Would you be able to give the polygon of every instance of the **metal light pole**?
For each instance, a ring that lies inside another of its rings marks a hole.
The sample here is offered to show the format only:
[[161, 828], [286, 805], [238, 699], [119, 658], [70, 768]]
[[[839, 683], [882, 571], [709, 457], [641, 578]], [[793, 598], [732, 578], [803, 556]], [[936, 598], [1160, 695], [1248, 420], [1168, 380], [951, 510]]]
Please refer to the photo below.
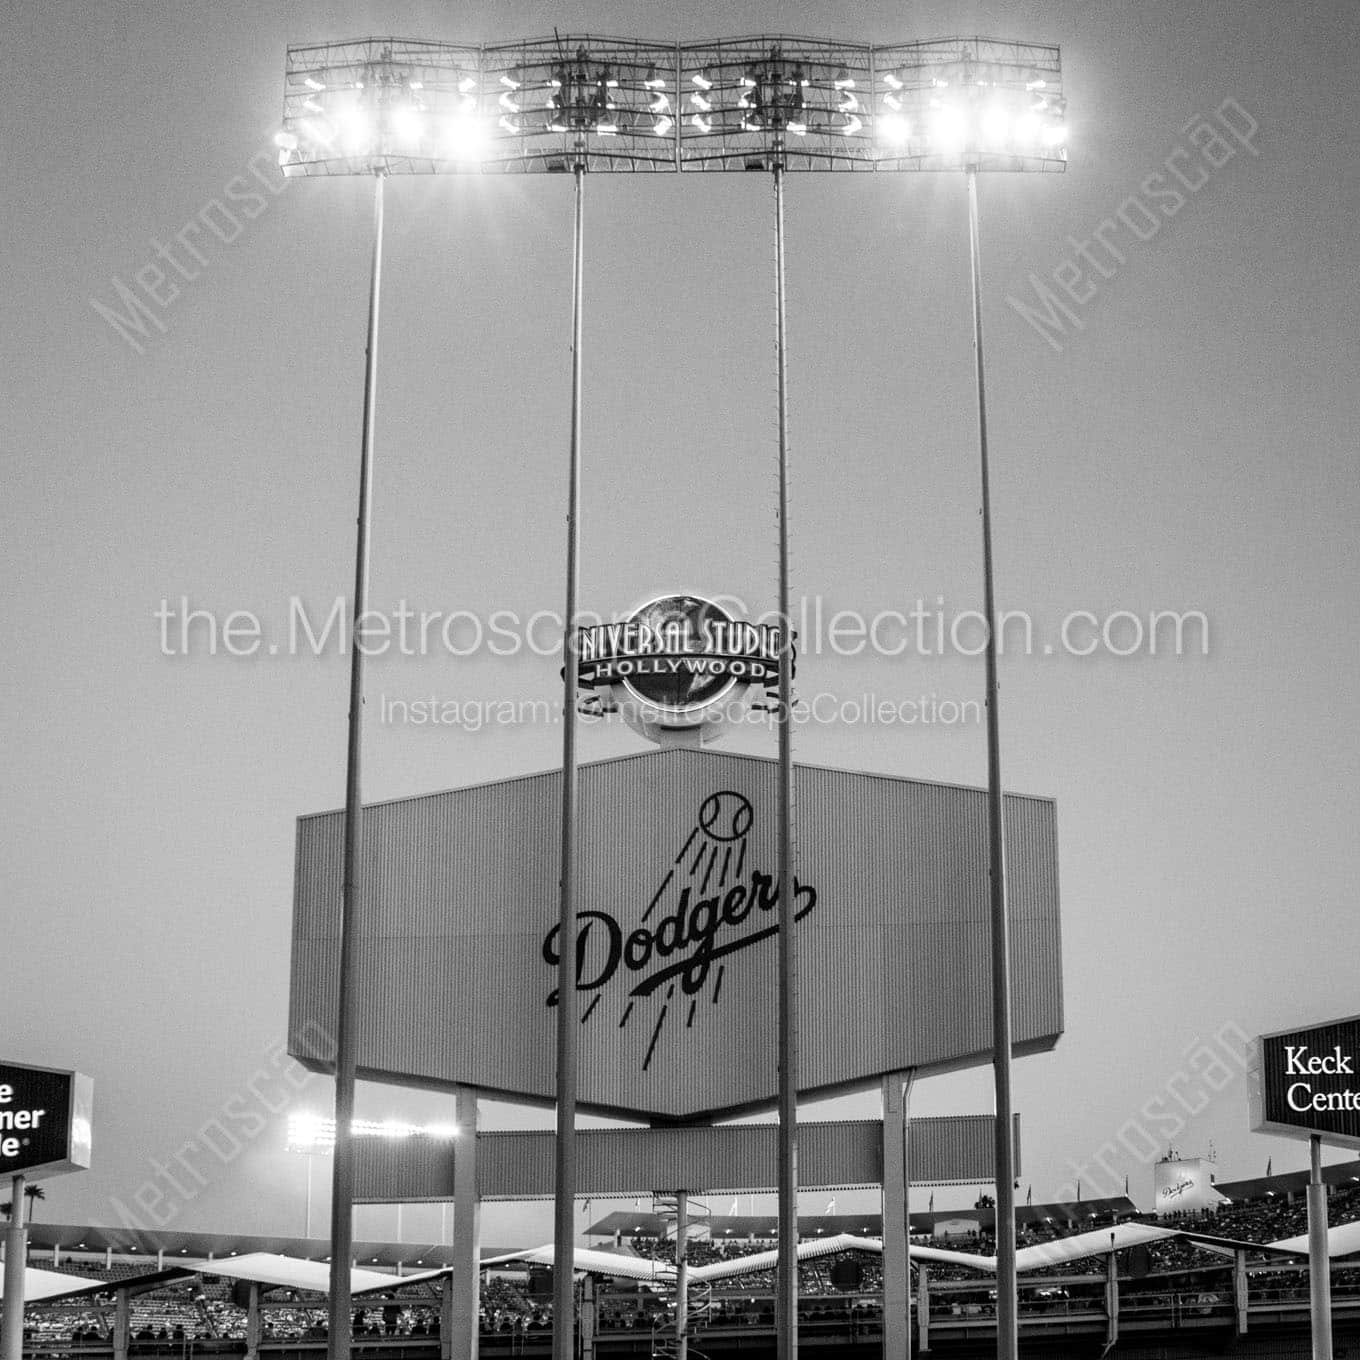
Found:
[[986, 716], [988, 764], [988, 857], [990, 890], [995, 1112], [996, 1242], [997, 1264], [997, 1355], [1000, 1360], [1017, 1360], [1018, 1342], [1011, 1075], [1011, 1024], [1008, 905], [1003, 792], [1001, 783], [997, 664], [997, 613], [995, 608], [990, 486], [986, 412], [980, 253], [976, 164], [967, 168], [974, 342], [982, 512], [984, 607], [987, 623], [985, 655]]
[[793, 789], [792, 734], [792, 637], [789, 582], [787, 377], [784, 212], [782, 146], [776, 148], [773, 166], [775, 217], [777, 402], [778, 447], [778, 614], [783, 632], [779, 666], [778, 775], [778, 1008], [777, 1031], [778, 1063], [778, 1160], [777, 1175], [779, 1232], [776, 1301], [776, 1339], [778, 1360], [795, 1360], [798, 1346], [797, 1179], [797, 1084], [798, 1074], [796, 904], [793, 875], [792, 811]]
[[567, 529], [566, 593], [563, 658], [563, 744], [560, 905], [558, 933], [556, 1119], [553, 1283], [553, 1360], [573, 1360], [575, 1296], [573, 1286], [575, 1162], [575, 1120], [577, 1089], [576, 890], [578, 840], [576, 722], [578, 683], [576, 660], [576, 621], [578, 606], [580, 526], [579, 522], [582, 355], [583, 223], [584, 138], [579, 138], [573, 163], [574, 203], [572, 297], [572, 357]]
[[1315, 1134], [1310, 1136], [1310, 1176], [1307, 1191], [1307, 1214], [1309, 1249], [1310, 1303], [1313, 1360], [1333, 1360], [1330, 1292], [1330, 1266], [1326, 1196], [1321, 1174], [1321, 1137]]
[[366, 612], [369, 582], [378, 331], [382, 258], [385, 170], [375, 171], [374, 224], [367, 331], [352, 627], [342, 894], [335, 1061], [334, 1151], [332, 1169], [331, 1240], [329, 1288], [328, 1353], [332, 1360], [349, 1360], [351, 1349], [351, 1264], [353, 1241], [352, 1211], [354, 1183], [353, 1128], [357, 1048], [353, 1014], [356, 967], [355, 928], [363, 898], [361, 770], [364, 660], [359, 625]]
[[21, 1173], [11, 1179], [11, 1213], [5, 1239], [4, 1294], [3, 1309], [0, 1315], [0, 1360], [22, 1360], [25, 1301], [25, 1279], [27, 1244], [24, 1203], [25, 1195], [25, 1177]]

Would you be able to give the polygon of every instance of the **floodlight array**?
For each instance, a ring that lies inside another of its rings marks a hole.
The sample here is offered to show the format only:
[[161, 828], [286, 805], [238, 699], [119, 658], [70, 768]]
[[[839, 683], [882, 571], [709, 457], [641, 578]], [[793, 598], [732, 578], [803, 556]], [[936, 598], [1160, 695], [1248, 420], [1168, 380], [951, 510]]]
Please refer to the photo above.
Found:
[[872, 48], [797, 38], [751, 38], [690, 46], [680, 49], [684, 112], [680, 132], [682, 169], [710, 170], [771, 168], [777, 159], [785, 169], [874, 169], [875, 154], [871, 108]]
[[1059, 49], [979, 38], [935, 40], [884, 47], [769, 36], [678, 45], [594, 37], [559, 37], [476, 47], [390, 38], [289, 48], [279, 162], [286, 175], [590, 170], [838, 169], [843, 170], [1062, 170], [1067, 157]]
[[374, 38], [351, 42], [288, 49], [282, 130], [276, 135], [280, 165], [285, 174], [421, 173], [478, 168], [488, 154], [481, 98], [480, 49], [426, 41]]
[[676, 48], [607, 38], [560, 38], [490, 46], [483, 51], [483, 77], [494, 115], [492, 167], [505, 170], [567, 170], [580, 161], [587, 169], [668, 170], [676, 169]]
[[974, 38], [939, 40], [875, 49], [876, 142], [880, 168], [907, 170], [1063, 170], [1066, 162], [1065, 103], [1058, 48]]

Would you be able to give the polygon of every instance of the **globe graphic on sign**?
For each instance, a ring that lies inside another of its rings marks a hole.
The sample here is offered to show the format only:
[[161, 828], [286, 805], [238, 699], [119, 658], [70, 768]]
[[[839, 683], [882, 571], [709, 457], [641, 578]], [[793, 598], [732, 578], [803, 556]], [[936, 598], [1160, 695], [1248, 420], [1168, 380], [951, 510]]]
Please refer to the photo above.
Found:
[[703, 598], [685, 595], [670, 595], [645, 603], [630, 619], [649, 630], [653, 638], [665, 640], [665, 646], [639, 662], [643, 668], [624, 679], [629, 690], [645, 704], [677, 712], [692, 711], [716, 701], [736, 683], [722, 668], [711, 674], [704, 659], [705, 625], [711, 622], [731, 622], [731, 616], [719, 606]]

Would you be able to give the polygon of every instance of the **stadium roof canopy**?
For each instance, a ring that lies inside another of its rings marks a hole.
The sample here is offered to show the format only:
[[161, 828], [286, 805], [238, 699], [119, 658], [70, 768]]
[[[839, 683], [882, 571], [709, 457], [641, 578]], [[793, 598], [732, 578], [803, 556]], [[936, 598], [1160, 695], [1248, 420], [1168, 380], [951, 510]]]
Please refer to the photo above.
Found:
[[[89, 1225], [34, 1223], [29, 1225], [29, 1248], [45, 1251], [56, 1249], [64, 1254], [77, 1252], [145, 1257], [154, 1263], [160, 1253], [182, 1265], [187, 1258], [216, 1260], [265, 1253], [299, 1259], [325, 1261], [330, 1251], [329, 1238], [288, 1237], [253, 1234], [210, 1233]], [[431, 1268], [453, 1265], [452, 1246], [422, 1242], [358, 1241], [354, 1245], [354, 1256], [363, 1266], [425, 1266]], [[497, 1254], [503, 1247], [484, 1248], [483, 1254]]]
[[[1234, 1182], [1215, 1182], [1214, 1189], [1234, 1202], [1250, 1201], [1288, 1194], [1304, 1194], [1310, 1177], [1307, 1169], [1296, 1172], [1241, 1180]], [[1360, 1182], [1360, 1159], [1322, 1167], [1321, 1173], [1322, 1183], [1330, 1185], [1347, 1185]]]
[[[1016, 1256], [1016, 1270], [1024, 1273], [1169, 1239], [1182, 1238], [1229, 1256], [1240, 1250], [1292, 1256], [1306, 1251], [1306, 1237], [1266, 1245], [1143, 1223], [1125, 1223], [1073, 1235], [1021, 1249]], [[627, 1254], [577, 1248], [573, 1257], [573, 1269], [593, 1273], [672, 1282], [677, 1274], [673, 1265]], [[687, 1275], [694, 1282], [711, 1282], [776, 1268], [778, 1253], [772, 1250], [690, 1267]], [[845, 1251], [882, 1252], [881, 1239], [839, 1234], [801, 1242], [797, 1251], [798, 1260], [813, 1259]], [[916, 1244], [909, 1249], [913, 1261], [960, 1265], [988, 1275], [996, 1270], [996, 1257]], [[1360, 1222], [1330, 1230], [1331, 1255], [1338, 1257], [1360, 1249]], [[482, 1262], [483, 1266], [519, 1261], [551, 1266], [554, 1258], [553, 1246], [543, 1245]]]
[[[114, 1282], [106, 1280], [27, 1267], [24, 1274], [24, 1299], [26, 1303], [49, 1301], [84, 1295], [112, 1293], [119, 1289], [131, 1289], [136, 1293], [195, 1273], [179, 1268], [151, 1271], [146, 1274]], [[0, 1272], [0, 1300], [4, 1295], [3, 1272]]]
[[[329, 1266], [323, 1263], [268, 1253], [253, 1253], [226, 1260], [184, 1262], [186, 1269], [195, 1273], [253, 1282], [268, 1287], [281, 1287], [323, 1294], [329, 1291]], [[351, 1272], [351, 1293], [356, 1296], [377, 1292], [389, 1292], [395, 1289], [437, 1280], [449, 1272], [442, 1269], [398, 1277], [387, 1273], [355, 1268]]]
[[[1074, 1203], [1016, 1206], [1016, 1221], [1019, 1226], [1039, 1225], [1048, 1222], [1074, 1224], [1132, 1216], [1140, 1212], [1128, 1197], [1092, 1199]], [[664, 1238], [673, 1233], [674, 1221], [651, 1211], [613, 1211], [586, 1229], [585, 1236]], [[713, 1241], [727, 1237], [765, 1239], [777, 1237], [777, 1220], [774, 1216], [704, 1215], [691, 1211], [691, 1229], [706, 1226]], [[843, 1234], [870, 1237], [881, 1234], [881, 1214], [832, 1214], [799, 1216], [798, 1225], [800, 1239]], [[915, 1212], [910, 1215], [912, 1232], [932, 1234], [940, 1223], [976, 1221], [980, 1230], [991, 1230], [995, 1219], [995, 1208], [972, 1208]]]
[[[1360, 1250], [1360, 1222], [1352, 1222], [1332, 1227], [1328, 1230], [1328, 1257], [1342, 1257]], [[1270, 1244], [1277, 1250], [1285, 1250], [1305, 1255], [1308, 1251], [1308, 1238], [1305, 1234]]]

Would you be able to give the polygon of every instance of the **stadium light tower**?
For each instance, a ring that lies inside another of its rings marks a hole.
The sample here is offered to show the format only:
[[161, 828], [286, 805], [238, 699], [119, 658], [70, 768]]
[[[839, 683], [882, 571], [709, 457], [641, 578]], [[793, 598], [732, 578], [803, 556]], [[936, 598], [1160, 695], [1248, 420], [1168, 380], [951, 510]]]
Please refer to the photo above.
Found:
[[[371, 510], [373, 421], [384, 180], [390, 174], [571, 171], [574, 179], [572, 396], [568, 491], [567, 606], [564, 622], [564, 719], [558, 1052], [558, 1136], [554, 1242], [559, 1261], [571, 1258], [574, 1236], [576, 1066], [575, 913], [576, 794], [574, 625], [578, 582], [584, 173], [594, 169], [675, 170], [675, 118], [669, 113], [677, 50], [625, 40], [557, 38], [479, 47], [385, 37], [288, 49], [283, 126], [277, 138], [284, 175], [374, 175], [375, 229], [371, 278], [354, 619], [366, 610]], [[335, 1061], [336, 1093], [332, 1192], [329, 1351], [332, 1360], [349, 1360], [353, 1187], [352, 1133], [356, 1060], [354, 1025], [355, 926], [364, 909], [360, 772], [363, 660], [356, 629], [351, 640], [351, 686]], [[554, 1360], [571, 1360], [574, 1350], [572, 1273], [556, 1271], [554, 1296]]]
[[[570, 1260], [574, 1239], [576, 1044], [577, 674], [574, 659], [580, 538], [584, 175], [592, 171], [771, 170], [774, 181], [779, 518], [779, 610], [785, 629], [779, 680], [779, 862], [780, 884], [778, 1058], [780, 1259], [777, 1310], [779, 1360], [793, 1360], [797, 1349], [797, 957], [792, 915], [792, 635], [789, 627], [788, 448], [783, 176], [789, 171], [964, 171], [968, 178], [983, 526], [984, 590], [989, 633], [986, 655], [998, 1234], [998, 1355], [1016, 1356], [1014, 1219], [1008, 930], [997, 705], [996, 650], [976, 175], [982, 170], [1052, 171], [1066, 168], [1058, 49], [985, 39], [950, 39], [883, 47], [780, 36], [679, 45], [561, 36], [474, 48], [385, 38], [289, 49], [280, 162], [287, 175], [373, 174], [375, 207], [354, 610], [357, 619], [366, 600], [384, 178], [394, 173], [571, 171], [573, 181], [571, 418], [568, 463], [567, 581], [563, 655], [564, 719], [557, 1009], [557, 1129], [554, 1260]], [[363, 655], [353, 637], [336, 1047], [336, 1125], [332, 1217], [331, 1356], [348, 1360], [352, 1181], [354, 925], [364, 906], [359, 771]], [[574, 1341], [571, 1271], [555, 1270], [553, 1360], [572, 1360]]]
[[997, 621], [983, 339], [983, 315], [977, 178], [983, 171], [1045, 171], [1065, 169], [1066, 122], [1059, 50], [1054, 47], [972, 38], [917, 43], [898, 49], [876, 49], [876, 103], [879, 113], [880, 152], [903, 168], [964, 171], [967, 183], [982, 532], [984, 610], [986, 618], [985, 677], [988, 768], [988, 838], [994, 1054], [997, 1287], [997, 1354], [1000, 1360], [1015, 1360], [1018, 1350], [1011, 1059], [1012, 1053], [1006, 847], [1000, 753]]
[[351, 1266], [353, 1239], [353, 1124], [356, 1072], [354, 982], [356, 971], [356, 926], [365, 909], [365, 867], [361, 854], [363, 821], [361, 775], [364, 656], [358, 624], [366, 613], [369, 581], [379, 312], [380, 306], [385, 178], [392, 173], [430, 173], [444, 166], [474, 160], [482, 149], [476, 92], [476, 52], [435, 43], [372, 39], [356, 42], [291, 48], [287, 54], [283, 125], [276, 137], [281, 169], [286, 176], [371, 174], [374, 184], [374, 219], [367, 328], [351, 644], [342, 889], [336, 1017], [328, 1351], [333, 1360], [349, 1360], [351, 1345]]

